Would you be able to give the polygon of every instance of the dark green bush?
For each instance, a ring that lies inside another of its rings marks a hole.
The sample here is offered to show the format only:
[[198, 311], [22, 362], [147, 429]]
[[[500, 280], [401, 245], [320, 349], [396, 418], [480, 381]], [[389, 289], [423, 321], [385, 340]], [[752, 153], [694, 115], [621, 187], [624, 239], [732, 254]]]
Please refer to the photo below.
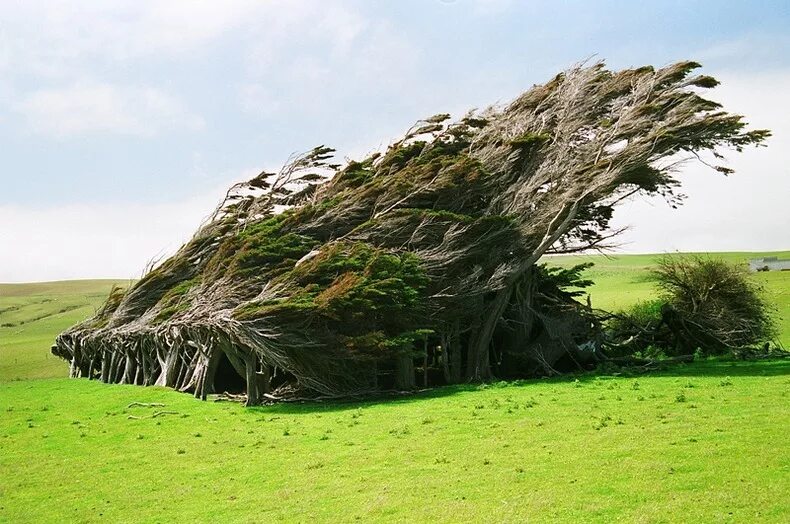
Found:
[[668, 355], [713, 355], [725, 353], [733, 349], [760, 344], [770, 340], [777, 334], [770, 308], [762, 297], [762, 288], [753, 281], [744, 267], [716, 259], [696, 257], [663, 257], [653, 274], [660, 291], [660, 298], [637, 304], [628, 310], [614, 316], [608, 323], [610, 340], [615, 341], [610, 352], [617, 356], [629, 355], [654, 356], [662, 351]]
[[763, 290], [749, 275], [744, 266], [731, 264], [719, 259], [708, 258], [664, 257], [654, 272], [663, 297], [670, 309], [665, 312], [664, 317], [671, 327], [680, 333], [678, 343], [692, 352], [698, 347], [708, 354], [720, 353], [729, 349], [762, 343], [775, 337], [776, 331], [770, 308], [763, 298]]
[[639, 302], [628, 309], [619, 313], [609, 320], [607, 327], [611, 338], [617, 341], [620, 345], [610, 350], [610, 356], [634, 356], [652, 358], [660, 355], [665, 350], [659, 348], [670, 344], [667, 335], [667, 330], [663, 328], [662, 313], [666, 305], [664, 301], [659, 299], [652, 300]]

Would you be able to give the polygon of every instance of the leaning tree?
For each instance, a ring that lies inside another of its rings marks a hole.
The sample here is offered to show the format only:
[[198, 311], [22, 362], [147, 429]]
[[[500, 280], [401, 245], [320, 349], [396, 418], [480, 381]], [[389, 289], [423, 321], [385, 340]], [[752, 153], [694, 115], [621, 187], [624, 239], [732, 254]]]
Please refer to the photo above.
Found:
[[[443, 113], [419, 122], [384, 152], [341, 166], [331, 164], [332, 149], [320, 147], [292, 159], [278, 174], [265, 173], [235, 186], [189, 242], [127, 290], [115, 290], [94, 317], [60, 334], [52, 351], [71, 362], [71, 375], [125, 383], [167, 385], [202, 396], [229, 388], [233, 377], [251, 405], [275, 388], [339, 395], [415, 387], [420, 369], [422, 385], [487, 379], [555, 369], [562, 359], [580, 360], [595, 354], [596, 322], [567, 286], [584, 285], [577, 270], [553, 271], [538, 264], [543, 255], [601, 248], [616, 232], [608, 227], [615, 205], [634, 195], [663, 195], [673, 204], [678, 201], [676, 172], [683, 161], [764, 142], [768, 131], [746, 131], [744, 121], [699, 94], [718, 83], [713, 77], [693, 74], [699, 64], [683, 62], [658, 69], [647, 67], [610, 72], [602, 63], [577, 66], [526, 92], [508, 105], [470, 113], [455, 122]], [[726, 174], [728, 167], [711, 166]]]

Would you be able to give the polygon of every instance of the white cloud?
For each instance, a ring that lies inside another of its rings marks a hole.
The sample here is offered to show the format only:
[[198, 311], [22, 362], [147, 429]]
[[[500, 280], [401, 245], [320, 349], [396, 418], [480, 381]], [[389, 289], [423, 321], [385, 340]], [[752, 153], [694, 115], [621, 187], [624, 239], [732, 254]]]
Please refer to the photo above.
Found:
[[737, 39], [718, 42], [694, 54], [694, 59], [700, 61], [704, 65], [720, 64], [722, 67], [735, 68], [742, 72], [749, 71], [765, 71], [767, 65], [781, 63], [786, 57], [786, 50], [790, 44], [790, 35], [764, 34], [753, 33], [744, 35]]
[[204, 128], [204, 122], [200, 117], [190, 113], [179, 100], [155, 88], [119, 86], [101, 83], [77, 83], [64, 88], [43, 89], [31, 92], [19, 102], [16, 109], [23, 114], [32, 130], [38, 133], [62, 138], [71, 136], [98, 132], [142, 136], [153, 136], [165, 129], [181, 129], [196, 130]]
[[690, 165], [679, 175], [683, 184], [682, 191], [688, 198], [679, 209], [673, 210], [660, 199], [634, 201], [615, 211], [615, 225], [629, 225], [632, 229], [620, 238], [625, 252], [774, 250], [790, 248], [790, 206], [786, 203], [790, 190], [790, 165], [788, 161], [786, 144], [790, 143], [790, 105], [786, 94], [790, 91], [790, 71], [776, 71], [757, 74], [731, 71], [705, 71], [712, 74], [723, 83], [708, 96], [722, 103], [727, 111], [743, 115], [752, 129], [768, 128], [773, 134], [766, 148], [749, 149], [740, 154], [733, 152], [727, 155], [730, 161], [728, 165], [736, 170], [735, 174], [725, 177], [699, 164]]
[[165, 2], [154, 0], [121, 0], [97, 2], [75, 2], [67, 0], [48, 0], [43, 2], [33, 1], [3, 5], [3, 29], [0, 33], [0, 48], [9, 59], [6, 67], [13, 65], [14, 72], [22, 70], [49, 77], [69, 77], [91, 61], [114, 63], [134, 58], [181, 56], [199, 47], [267, 12], [283, 9], [272, 2], [258, 2], [251, 0], [238, 0], [223, 2], [208, 0], [172, 0]]
[[[337, 4], [327, 4], [324, 9], [293, 9], [266, 21], [266, 25], [252, 23], [253, 27], [260, 29], [247, 50], [245, 58], [246, 79], [238, 88], [241, 109], [249, 113], [268, 116], [280, 109], [307, 112], [317, 116], [328, 109], [333, 111], [332, 102], [340, 98], [347, 102], [357, 93], [365, 95], [376, 93], [378, 97], [400, 94], [416, 85], [421, 50], [385, 21], [365, 18], [357, 12]], [[290, 6], [303, 6], [312, 4], [295, 3]]]
[[[138, 278], [149, 261], [174, 253], [177, 248], [190, 238], [223, 197], [228, 188], [224, 186], [180, 200], [157, 204], [119, 202], [111, 203], [68, 204], [43, 207], [12, 205], [0, 205], [0, 282], [17, 282], [88, 278]], [[249, 178], [258, 170], [250, 170], [228, 179], [228, 187], [234, 181]]]

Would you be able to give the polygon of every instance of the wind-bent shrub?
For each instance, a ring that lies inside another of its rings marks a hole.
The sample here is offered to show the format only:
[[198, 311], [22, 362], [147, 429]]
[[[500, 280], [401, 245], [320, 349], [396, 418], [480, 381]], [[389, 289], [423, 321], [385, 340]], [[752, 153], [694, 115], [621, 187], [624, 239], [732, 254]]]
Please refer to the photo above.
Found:
[[608, 228], [614, 205], [636, 194], [659, 194], [676, 203], [674, 169], [679, 158], [761, 144], [768, 131], [747, 131], [741, 117], [724, 112], [719, 105], [700, 96], [700, 91], [717, 84], [711, 77], [692, 74], [699, 64], [683, 62], [666, 67], [608, 71], [602, 63], [575, 67], [526, 92], [505, 107], [495, 107], [452, 121], [444, 113], [419, 122], [384, 152], [341, 166], [330, 164], [332, 150], [322, 146], [292, 160], [277, 174], [265, 173], [232, 187], [219, 207], [186, 245], [89, 320], [59, 335], [53, 352], [71, 362], [71, 375], [117, 382], [166, 385], [204, 397], [222, 386], [244, 390], [251, 405], [277, 387], [335, 395], [415, 387], [418, 367], [423, 385], [517, 375], [532, 372], [552, 372], [595, 355], [595, 327], [586, 310], [564, 291], [563, 281], [577, 276], [553, 272], [535, 266], [543, 254], [599, 248], [615, 233]]
[[770, 308], [762, 296], [762, 289], [749, 276], [746, 267], [711, 258], [697, 258], [663, 257], [655, 271], [656, 278], [666, 304], [664, 314], [665, 322], [674, 329], [677, 346], [686, 351], [698, 348], [707, 353], [720, 353], [729, 349], [758, 344], [767, 341], [776, 336], [776, 331]]
[[655, 356], [654, 352], [661, 352], [669, 356], [688, 355], [699, 352], [703, 354], [721, 354], [735, 349], [767, 342], [777, 335], [770, 308], [763, 298], [760, 286], [751, 279], [745, 267], [713, 258], [665, 256], [661, 259], [653, 274], [660, 291], [660, 298], [638, 304], [611, 319], [607, 326], [610, 338], [621, 343], [609, 348], [612, 355], [622, 356], [632, 354]]

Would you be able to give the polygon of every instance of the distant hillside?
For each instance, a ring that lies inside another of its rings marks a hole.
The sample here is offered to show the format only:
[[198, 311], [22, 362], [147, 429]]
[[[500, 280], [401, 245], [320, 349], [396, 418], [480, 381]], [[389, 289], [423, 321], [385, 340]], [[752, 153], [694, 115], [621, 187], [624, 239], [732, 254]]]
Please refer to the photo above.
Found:
[[16, 284], [0, 284], [0, 380], [7, 380], [66, 376], [68, 369], [66, 363], [50, 354], [49, 349], [58, 333], [93, 314], [106, 298], [113, 285], [127, 286], [130, 281], [104, 280], [77, 280], [68, 281]]

